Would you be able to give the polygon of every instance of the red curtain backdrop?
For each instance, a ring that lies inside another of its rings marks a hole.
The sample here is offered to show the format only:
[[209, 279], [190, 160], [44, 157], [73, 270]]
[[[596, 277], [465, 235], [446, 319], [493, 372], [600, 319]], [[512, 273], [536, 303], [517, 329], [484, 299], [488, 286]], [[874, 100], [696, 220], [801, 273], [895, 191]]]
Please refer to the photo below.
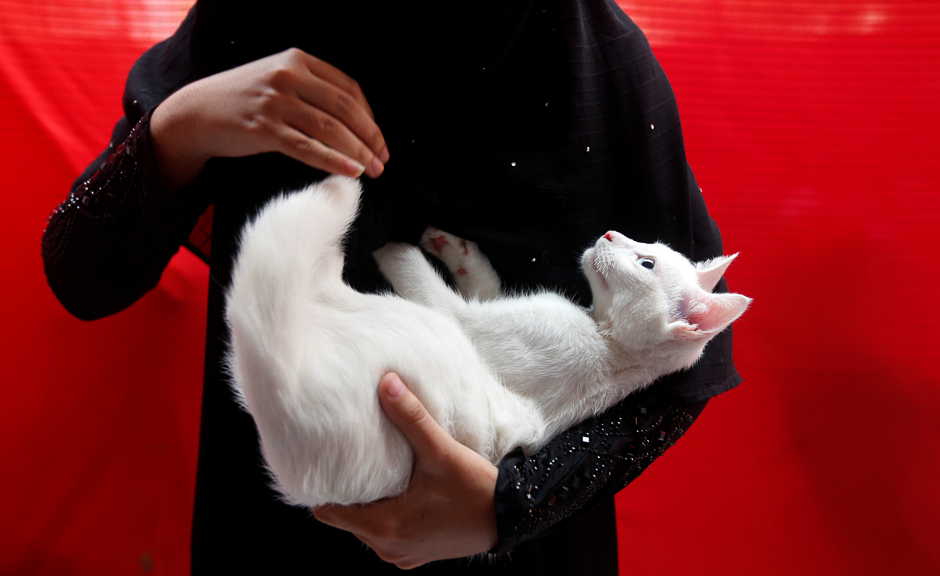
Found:
[[[617, 498], [622, 574], [779, 574], [940, 574], [940, 398], [935, 353], [940, 343], [934, 327], [939, 292], [940, 166], [940, 4], [934, 1], [622, 0], [622, 7], [646, 32], [677, 93], [690, 161], [730, 252], [742, 253], [728, 274], [731, 287], [756, 299], [752, 308], [735, 326], [736, 360], [746, 383], [713, 401], [691, 433]], [[207, 282], [206, 267], [184, 251], [175, 258], [158, 288], [124, 313], [89, 324], [73, 319], [58, 305], [44, 281], [38, 243], [47, 214], [64, 196], [73, 178], [105, 145], [119, 110], [124, 77], [137, 55], [173, 30], [189, 6], [186, 0], [0, 0], [0, 161], [4, 175], [0, 258], [0, 356], [6, 374], [0, 377], [0, 575], [186, 574], [196, 456]]]

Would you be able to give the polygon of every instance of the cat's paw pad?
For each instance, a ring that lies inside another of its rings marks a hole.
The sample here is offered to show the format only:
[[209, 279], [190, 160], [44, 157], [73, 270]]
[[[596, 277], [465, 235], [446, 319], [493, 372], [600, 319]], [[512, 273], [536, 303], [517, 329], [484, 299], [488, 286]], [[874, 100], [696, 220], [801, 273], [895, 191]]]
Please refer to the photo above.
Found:
[[469, 255], [471, 250], [472, 244], [463, 239], [433, 227], [427, 229], [423, 235], [420, 244], [424, 249], [444, 262], [456, 273], [467, 274], [462, 264]]
[[428, 228], [423, 235], [420, 244], [426, 251], [440, 259], [455, 277], [455, 282], [460, 293], [466, 297], [489, 299], [497, 297], [500, 290], [500, 282], [488, 259], [482, 254], [477, 244], [435, 228]]
[[430, 227], [424, 233], [420, 241], [420, 245], [431, 254], [440, 258], [446, 248], [462, 240], [450, 234], [436, 228]]
[[435, 252], [440, 253], [449, 243], [448, 239], [443, 235], [439, 235], [441, 236], [432, 237], [429, 242], [430, 246]]

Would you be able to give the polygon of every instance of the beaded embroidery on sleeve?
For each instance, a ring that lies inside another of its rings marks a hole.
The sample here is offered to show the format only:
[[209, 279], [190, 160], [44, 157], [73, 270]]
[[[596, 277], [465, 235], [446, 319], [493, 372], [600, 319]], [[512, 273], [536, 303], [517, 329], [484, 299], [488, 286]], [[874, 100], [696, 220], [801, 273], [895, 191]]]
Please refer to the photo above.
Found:
[[556, 438], [538, 453], [525, 457], [519, 449], [506, 456], [500, 466], [500, 476], [510, 482], [509, 490], [497, 490], [499, 545], [491, 552], [505, 552], [522, 542], [540, 535], [545, 535], [561, 527], [628, 485], [682, 436], [695, 420], [705, 403], [655, 406], [656, 402], [647, 402], [645, 395], [635, 399], [629, 398], [607, 412], [570, 429]]
[[[150, 146], [148, 112], [129, 132], [120, 144], [112, 143], [96, 162], [97, 166], [91, 176], [76, 182], [68, 196], [49, 216], [42, 242], [42, 250], [49, 284], [65, 307], [78, 317], [89, 319], [114, 313], [128, 306], [157, 284], [164, 268], [186, 237], [205, 207], [191, 190], [175, 196], [169, 195], [161, 183]], [[115, 130], [115, 140], [119, 140], [128, 124], [123, 118]]]
[[128, 221], [147, 216], [152, 209], [151, 205], [160, 200], [164, 194], [152, 164], [152, 159], [138, 157], [138, 143], [149, 129], [149, 113], [135, 125], [124, 141], [115, 148], [113, 141], [108, 149], [113, 151], [99, 165], [91, 176], [75, 185], [65, 200], [49, 216], [43, 241], [44, 251], [55, 262], [69, 245], [70, 233], [79, 220], [112, 221], [109, 226], [98, 226], [98, 230], [99, 250], [110, 252], [119, 250], [115, 243], [126, 235]]

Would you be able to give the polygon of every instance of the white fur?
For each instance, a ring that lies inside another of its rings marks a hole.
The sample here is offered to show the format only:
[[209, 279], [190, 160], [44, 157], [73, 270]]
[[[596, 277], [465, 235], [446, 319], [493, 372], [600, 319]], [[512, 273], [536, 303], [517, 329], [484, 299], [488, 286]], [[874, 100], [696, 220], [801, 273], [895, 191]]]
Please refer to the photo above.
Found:
[[[308, 189], [273, 200], [243, 232], [225, 316], [233, 333], [229, 360], [236, 393], [258, 426], [263, 453], [278, 488], [288, 502], [307, 507], [368, 502], [402, 493], [409, 481], [414, 457], [406, 440], [381, 412], [375, 388], [384, 373], [395, 370], [441, 425], [459, 441], [495, 462], [518, 445], [530, 454], [564, 429], [609, 407], [659, 377], [692, 365], [708, 340], [742, 314], [750, 300], [738, 294], [709, 294], [733, 256], [694, 266], [667, 246], [638, 244], [612, 231], [585, 253], [582, 264], [594, 292], [594, 309], [586, 311], [551, 291], [516, 297], [499, 296], [499, 279], [475, 245], [432, 228], [421, 242], [453, 271], [464, 298], [447, 287], [416, 246], [390, 244], [375, 253], [379, 266], [401, 297], [361, 294], [342, 283], [342, 238], [356, 214], [360, 191], [357, 181], [335, 176]], [[653, 271], [638, 263], [644, 256], [656, 259]]]

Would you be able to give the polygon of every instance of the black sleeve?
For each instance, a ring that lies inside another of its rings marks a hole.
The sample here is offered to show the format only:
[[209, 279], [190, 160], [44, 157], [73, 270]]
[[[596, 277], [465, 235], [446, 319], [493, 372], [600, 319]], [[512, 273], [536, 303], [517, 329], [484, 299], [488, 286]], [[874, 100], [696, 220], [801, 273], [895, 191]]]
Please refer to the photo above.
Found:
[[175, 91], [195, 79], [189, 59], [189, 39], [193, 16], [192, 10], [181, 26], [171, 38], [153, 47], [136, 62], [128, 78], [124, 98], [125, 117], [118, 121], [108, 146], [74, 183], [68, 196], [50, 215], [42, 240], [42, 252], [47, 279], [52, 290], [66, 309], [78, 318], [92, 320], [117, 312], [129, 306], [158, 283], [164, 269], [206, 207], [208, 200], [196, 185], [171, 196], [162, 185], [149, 139], [149, 119], [154, 107]]
[[638, 477], [651, 463], [683, 436], [707, 404], [708, 399], [689, 404], [654, 387], [632, 395], [606, 412], [577, 425], [553, 439], [545, 448], [527, 458], [519, 447], [500, 461], [496, 492], [498, 544], [491, 552], [505, 552], [530, 539], [551, 534], [575, 521]]

